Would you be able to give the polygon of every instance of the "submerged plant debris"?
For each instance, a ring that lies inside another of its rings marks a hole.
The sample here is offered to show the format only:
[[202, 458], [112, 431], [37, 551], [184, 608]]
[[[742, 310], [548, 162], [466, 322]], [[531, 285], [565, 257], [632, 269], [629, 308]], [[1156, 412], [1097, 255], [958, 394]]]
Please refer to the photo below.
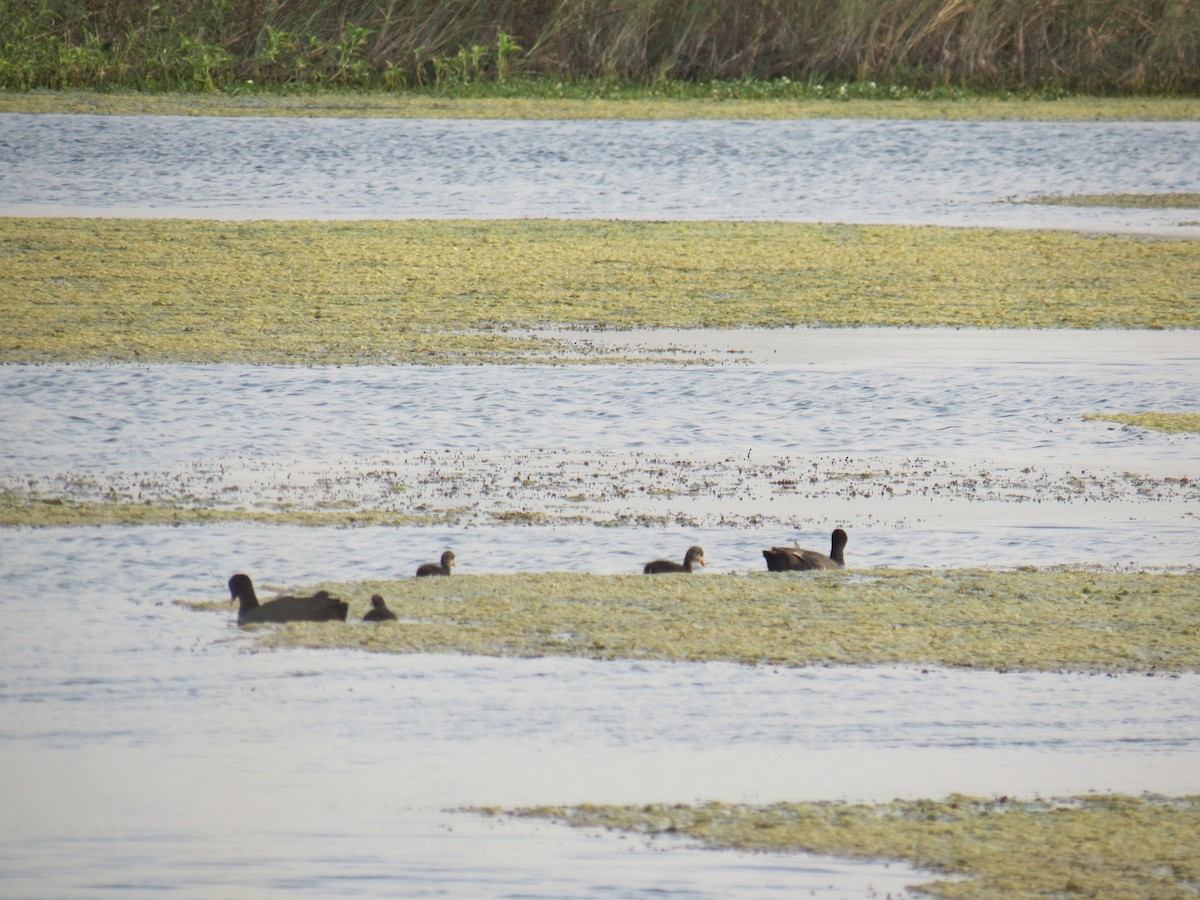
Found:
[[999, 466], [940, 460], [759, 454], [752, 461], [739, 454], [555, 450], [469, 451], [425, 450], [374, 457], [339, 458], [306, 465], [287, 459], [220, 459], [168, 471], [76, 472], [0, 477], [0, 526], [132, 525], [238, 521], [290, 525], [335, 526], [438, 524], [478, 525], [523, 523], [622, 526], [672, 523], [701, 527], [793, 526], [801, 517], [818, 515], [818, 504], [834, 505], [844, 519], [860, 512], [877, 517], [905, 504], [943, 502], [1013, 506], [1045, 504], [1094, 510], [1099, 503], [1150, 504], [1184, 513], [1200, 500], [1200, 481], [1191, 478], [1084, 470], [1076, 466]]
[[580, 352], [565, 342], [513, 330], [556, 326], [591, 329], [823, 326], [956, 326], [992, 328], [1200, 328], [1200, 258], [1192, 241], [1068, 233], [917, 227], [724, 222], [516, 221], [238, 221], [2, 218], [0, 222], [0, 312], [4, 317], [0, 362], [130, 362], [308, 364], [411, 364], [579, 362]]
[[1111, 414], [1093, 414], [1083, 416], [1085, 420], [1113, 422], [1124, 425], [1171, 433], [1200, 432], [1200, 413], [1150, 412], [1145, 413]]
[[666, 836], [693, 838], [712, 848], [778, 852], [809, 852], [858, 858], [902, 859], [918, 867], [958, 878], [921, 881], [912, 887], [937, 897], [960, 898], [1089, 896], [1099, 897], [1179, 898], [1195, 896], [1200, 874], [1200, 797], [1098, 795], [1031, 800], [953, 795], [943, 800], [900, 800], [874, 805], [822, 802], [779, 803], [763, 806], [733, 804], [541, 807], [512, 810], [509, 815], [553, 820], [577, 827], [613, 829], [655, 838]]
[[[1096, 672], [1200, 672], [1200, 573], [1112, 573], [1072, 570], [875, 570], [773, 574], [648, 576], [563, 573], [478, 575], [318, 584], [294, 589], [293, 594], [325, 589], [351, 603], [349, 624], [294, 623], [258, 633], [263, 646], [350, 649], [392, 653], [449, 653], [521, 657], [566, 656], [600, 659], [728, 662], [780, 666], [912, 664], [1001, 670]], [[381, 594], [400, 621], [379, 628], [360, 623], [373, 594]], [[222, 609], [225, 603], [188, 603], [197, 608]]]

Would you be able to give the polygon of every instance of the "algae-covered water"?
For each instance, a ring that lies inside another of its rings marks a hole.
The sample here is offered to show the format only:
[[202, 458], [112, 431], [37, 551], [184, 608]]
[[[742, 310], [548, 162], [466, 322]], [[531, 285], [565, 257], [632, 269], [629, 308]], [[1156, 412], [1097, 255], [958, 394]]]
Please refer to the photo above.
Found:
[[[1128, 414], [1194, 413], [1200, 346], [1191, 332], [1010, 333], [884, 330], [606, 336], [738, 365], [551, 367], [0, 366], [0, 496], [4, 626], [0, 670], [0, 894], [20, 897], [158, 892], [178, 896], [900, 897], [924, 876], [896, 863], [653, 848], [612, 835], [454, 812], [460, 807], [941, 798], [954, 792], [1030, 797], [1094, 792], [1200, 793], [1200, 675], [986, 671], [932, 666], [818, 667], [263, 648], [262, 636], [239, 631], [232, 616], [176, 604], [224, 600], [228, 575], [246, 570], [261, 588], [398, 579], [453, 547], [462, 573], [636, 573], [644, 561], [703, 543], [713, 570], [733, 580], [761, 566], [761, 547], [798, 540], [822, 550], [834, 525], [850, 530], [849, 561], [857, 568], [1071, 566], [1121, 573], [1195, 568], [1197, 435], [1111, 420]], [[657, 216], [869, 218], [891, 170], [938, 159], [923, 127], [826, 123], [807, 133], [726, 123], [715, 133], [684, 122], [665, 127], [437, 125], [157, 121], [3, 116], [5, 212], [249, 216], [459, 215], [631, 215], [655, 198]], [[1178, 211], [1103, 212], [993, 204], [1007, 192], [1194, 191], [1194, 123], [1166, 127], [948, 128], [940, 187], [923, 178], [889, 199], [888, 217], [920, 213], [904, 197], [929, 196], [929, 216], [1173, 230]], [[632, 183], [585, 167], [564, 134], [593, 145], [599, 128], [605, 153], [646, 176]], [[971, 172], [1002, 173], [1004, 161], [1030, 176], [963, 186]], [[755, 151], [755, 192], [737, 180]], [[810, 176], [830, 191], [809, 197]]]
[[[644, 561], [702, 542], [715, 573], [757, 571], [761, 546], [796, 540], [823, 548], [834, 523], [850, 528], [849, 560], [857, 567], [1079, 565], [1114, 571], [1194, 567], [1196, 437], [1082, 418], [1089, 412], [1186, 405], [1197, 357], [1184, 335], [1113, 333], [1091, 348], [1067, 341], [1057, 353], [1027, 334], [984, 340], [965, 358], [952, 333], [869, 333], [822, 336], [821, 350], [763, 365], [770, 343], [751, 341], [749, 365], [708, 367], [437, 369], [5, 366], [3, 406], [14, 427], [0, 466], [9, 494], [67, 513], [83, 497], [131, 521], [137, 508], [262, 509], [284, 524], [295, 509], [328, 510], [344, 528], [220, 524], [6, 529], [0, 560], [7, 587], [0, 755], [4, 791], [26, 815], [0, 817], [0, 875], [12, 895], [160, 889], [181, 893], [539, 896], [780, 896], [895, 896], [924, 877], [900, 865], [646, 848], [613, 836], [446, 811], [458, 807], [924, 798], [950, 794], [1048, 796], [1095, 791], [1200, 792], [1200, 675], [1007, 673], [916, 667], [786, 669], [718, 663], [373, 654], [342, 650], [261, 652], [258, 636], [240, 634], [229, 614], [197, 613], [172, 601], [224, 600], [230, 573], [248, 570], [262, 588], [404, 577], [451, 546], [463, 572], [636, 573]], [[372, 513], [449, 515], [441, 524], [366, 525]]]

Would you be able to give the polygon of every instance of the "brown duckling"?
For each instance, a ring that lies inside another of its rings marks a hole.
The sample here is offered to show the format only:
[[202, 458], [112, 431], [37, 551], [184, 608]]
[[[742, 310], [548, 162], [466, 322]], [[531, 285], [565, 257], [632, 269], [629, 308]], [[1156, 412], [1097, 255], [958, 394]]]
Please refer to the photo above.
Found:
[[420, 577], [431, 576], [450, 576], [452, 568], [456, 565], [454, 552], [448, 550], [441, 554], [440, 563], [426, 563], [419, 566], [416, 572], [416, 576]]
[[397, 620], [397, 616], [388, 608], [382, 596], [378, 594], [373, 594], [370, 600], [371, 608], [364, 614], [363, 621], [377, 622], [386, 621], [393, 621]]
[[706, 565], [704, 557], [704, 550], [698, 546], [692, 546], [687, 551], [682, 564], [669, 560], [661, 559], [646, 563], [643, 569], [644, 574], [683, 573], [692, 573], [694, 564], [698, 563], [702, 566]]

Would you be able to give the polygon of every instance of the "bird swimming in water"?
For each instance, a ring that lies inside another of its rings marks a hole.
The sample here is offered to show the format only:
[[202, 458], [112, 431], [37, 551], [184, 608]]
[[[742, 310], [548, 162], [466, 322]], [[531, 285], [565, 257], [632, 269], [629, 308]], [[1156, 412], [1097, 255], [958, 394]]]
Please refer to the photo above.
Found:
[[686, 573], [692, 573], [694, 564], [698, 563], [702, 566], [706, 565], [704, 557], [704, 550], [699, 546], [692, 546], [687, 551], [682, 564], [666, 559], [656, 560], [646, 563], [643, 569], [643, 574]]
[[774, 547], [762, 551], [769, 571], [788, 571], [844, 568], [845, 564], [843, 552], [848, 540], [846, 532], [839, 528], [833, 531], [831, 537], [831, 551], [828, 556], [817, 551], [793, 547]]
[[238, 624], [279, 623], [298, 621], [346, 621], [350, 604], [330, 595], [329, 591], [321, 590], [307, 597], [282, 596], [263, 603], [259, 602], [250, 577], [240, 573], [232, 576], [228, 583], [231, 604], [235, 599], [239, 601]]
[[446, 550], [441, 556], [440, 563], [426, 563], [419, 566], [416, 572], [416, 576], [420, 577], [433, 576], [450, 576], [452, 568], [456, 567], [455, 555], [453, 551]]

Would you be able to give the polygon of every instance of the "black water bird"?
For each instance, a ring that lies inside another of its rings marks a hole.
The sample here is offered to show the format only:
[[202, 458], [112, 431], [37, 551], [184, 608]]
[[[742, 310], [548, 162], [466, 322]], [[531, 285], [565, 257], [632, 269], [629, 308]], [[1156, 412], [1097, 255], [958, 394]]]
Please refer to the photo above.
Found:
[[704, 557], [704, 550], [698, 546], [692, 546], [687, 551], [682, 564], [666, 559], [656, 560], [646, 563], [643, 569], [644, 574], [685, 573], [691, 573], [696, 562], [702, 566], [706, 565]]
[[371, 609], [367, 611], [363, 618], [363, 621], [379, 622], [386, 621], [393, 621], [397, 620], [397, 616], [388, 608], [384, 599], [381, 595], [375, 594], [370, 598], [371, 605]]
[[416, 576], [420, 577], [433, 576], [450, 576], [452, 568], [456, 565], [454, 552], [447, 550], [441, 555], [440, 563], [426, 563], [419, 566], [416, 572]]
[[846, 532], [839, 528], [833, 531], [831, 537], [831, 551], [828, 556], [817, 551], [804, 549], [797, 547], [774, 547], [762, 551], [769, 571], [788, 571], [844, 568], [845, 564], [843, 552], [848, 540]]
[[322, 590], [306, 597], [282, 596], [263, 603], [259, 602], [250, 577], [240, 573], [232, 576], [229, 581], [230, 602], [236, 599], [239, 603], [238, 625], [262, 623], [280, 623], [298, 621], [346, 621], [350, 604], [330, 595], [328, 591]]

